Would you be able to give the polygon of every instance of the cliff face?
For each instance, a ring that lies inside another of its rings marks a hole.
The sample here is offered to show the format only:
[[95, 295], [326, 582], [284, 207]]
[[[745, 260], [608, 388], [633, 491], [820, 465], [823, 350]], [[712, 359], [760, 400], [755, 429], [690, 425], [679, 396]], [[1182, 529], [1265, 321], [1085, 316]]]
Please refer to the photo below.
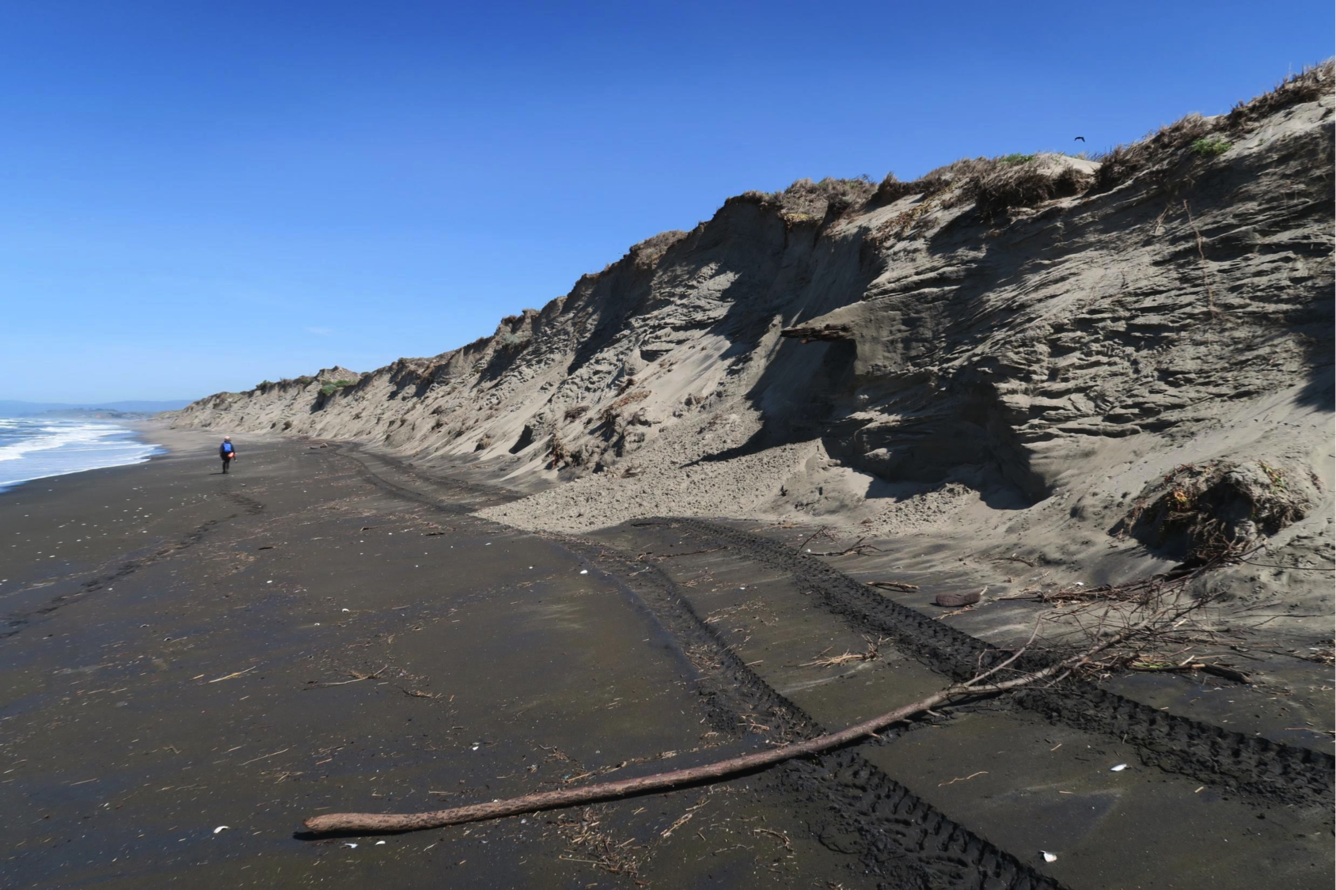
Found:
[[801, 182], [780, 195], [740, 195], [695, 230], [657, 235], [546, 306], [504, 319], [493, 336], [432, 358], [402, 360], [363, 376], [339, 369], [245, 393], [213, 395], [179, 412], [176, 424], [238, 431], [271, 430], [373, 443], [429, 465], [470, 466], [538, 494], [496, 513], [514, 524], [580, 528], [651, 512], [766, 515], [826, 515], [884, 533], [920, 532], [953, 517], [954, 527], [1070, 534], [1093, 546], [1178, 465], [1259, 462], [1280, 472], [1311, 514], [1328, 500], [1333, 308], [1332, 72], [1328, 64], [1224, 117], [1190, 118], [1095, 162], [1053, 155], [955, 163], [914, 183]]

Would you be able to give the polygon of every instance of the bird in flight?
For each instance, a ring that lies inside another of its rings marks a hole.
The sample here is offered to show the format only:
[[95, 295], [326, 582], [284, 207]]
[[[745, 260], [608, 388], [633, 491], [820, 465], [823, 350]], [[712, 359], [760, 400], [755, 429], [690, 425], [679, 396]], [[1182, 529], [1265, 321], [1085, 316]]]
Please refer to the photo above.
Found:
[[1084, 142], [1086, 141], [1084, 137], [1082, 136], [1077, 136], [1074, 141], [1079, 141]]

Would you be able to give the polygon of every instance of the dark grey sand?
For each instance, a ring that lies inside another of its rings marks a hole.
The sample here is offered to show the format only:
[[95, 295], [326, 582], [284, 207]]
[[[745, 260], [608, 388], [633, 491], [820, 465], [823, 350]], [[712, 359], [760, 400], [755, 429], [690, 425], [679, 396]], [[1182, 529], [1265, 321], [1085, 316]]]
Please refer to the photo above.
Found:
[[[300, 818], [319, 812], [423, 810], [688, 765], [865, 718], [943, 686], [941, 664], [884, 642], [879, 659], [835, 667], [813, 666], [818, 654], [862, 650], [869, 630], [830, 609], [820, 590], [738, 542], [718, 544], [670, 524], [624, 525], [583, 540], [525, 533], [470, 515], [505, 495], [423, 476], [380, 457], [292, 440], [242, 441], [235, 474], [218, 475], [212, 434], [165, 433], [174, 452], [147, 464], [39, 481], [0, 496], [0, 807], [0, 882], [11, 887], [444, 887], [872, 887], [957, 886], [1186, 887], [1331, 886], [1331, 808], [1300, 769], [1268, 784], [1210, 745], [1184, 763], [1090, 723], [1078, 725], [1003, 702], [965, 704], [888, 733], [881, 742], [706, 788], [411, 835], [315, 839], [300, 834]], [[1236, 772], [1213, 783], [1200, 776], [1216, 762]]]

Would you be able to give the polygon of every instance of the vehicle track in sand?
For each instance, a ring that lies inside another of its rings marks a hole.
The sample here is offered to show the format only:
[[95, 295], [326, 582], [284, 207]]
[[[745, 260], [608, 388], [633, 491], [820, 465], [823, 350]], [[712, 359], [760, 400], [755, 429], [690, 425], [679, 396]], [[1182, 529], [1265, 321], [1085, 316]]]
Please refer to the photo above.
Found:
[[[777, 770], [777, 785], [788, 793], [821, 806], [827, 827], [817, 836], [820, 842], [842, 853], [855, 853], [886, 888], [920, 885], [995, 890], [1058, 890], [1064, 886], [960, 825], [851, 749], [785, 764]], [[583, 557], [630, 593], [676, 642], [703, 678], [698, 688], [710, 727], [740, 739], [739, 727], [763, 716], [767, 730], [761, 737], [773, 742], [819, 736], [827, 730], [743, 663], [711, 625], [704, 622], [667, 573], [605, 543], [549, 533], [545, 537]], [[362, 454], [344, 452], [342, 456], [358, 464], [363, 478], [382, 492], [458, 516], [476, 509], [441, 500], [388, 479], [381, 472], [406, 475], [414, 481], [447, 490], [454, 488], [453, 481], [420, 476], [378, 456], [364, 463]], [[470, 484], [456, 489], [462, 495], [495, 499], [498, 492]], [[480, 525], [510, 529], [488, 519], [470, 517]], [[883, 738], [895, 737], [901, 730], [884, 731]]]
[[[885, 886], [903, 886], [906, 869], [921, 875], [926, 885], [977, 887], [1057, 887], [1063, 885], [949, 817], [853, 748], [779, 767], [769, 779], [786, 794], [820, 810], [812, 831], [820, 843], [857, 856]], [[1133, 745], [1148, 765], [1202, 780], [1245, 800], [1314, 807], [1331, 798], [1329, 755], [1236, 734], [1217, 726], [1167, 714], [1082, 681], [1069, 681], [1058, 688], [1015, 695], [1007, 705], [1024, 720], [1060, 723], [1075, 730]], [[602, 541], [548, 533], [548, 539], [584, 557], [624, 587], [670, 635], [701, 674], [699, 691], [708, 722], [736, 739], [751, 738], [772, 744], [822, 733], [823, 727], [743, 661], [717, 629], [702, 619], [687, 593], [654, 561]], [[1003, 653], [994, 646], [876, 594], [824, 562], [775, 541], [716, 522], [696, 519], [657, 518], [629, 523], [630, 527], [654, 525], [689, 534], [688, 552], [728, 549], [730, 557], [775, 571], [811, 595], [810, 602], [858, 632], [872, 631], [888, 638], [888, 644], [948, 678], [973, 674], [980, 659]], [[494, 501], [505, 494], [482, 486], [461, 486], [396, 466], [395, 460], [374, 456], [374, 470], [352, 455], [345, 455], [360, 465], [364, 479], [386, 493], [458, 516], [478, 507], [455, 499]], [[885, 733], [881, 746], [917, 728], [911, 723]], [[509, 531], [510, 527], [472, 516], [469, 520]]]
[[[843, 749], [814, 758], [791, 761], [780, 768], [780, 785], [790, 794], [822, 802], [829, 824], [818, 836], [823, 844], [837, 844], [840, 852], [858, 852], [872, 869], [890, 863], [913, 862], [926, 872], [932, 884], [966, 888], [1055, 888], [1063, 886], [951, 819], [853, 750]], [[767, 741], [775, 744], [820, 736], [828, 730], [749, 668], [732, 650], [717, 630], [703, 619], [666, 573], [602, 542], [552, 534], [544, 535], [593, 562], [635, 595], [680, 647], [704, 679], [698, 688], [715, 725], [737, 735], [738, 717], [765, 721]], [[893, 728], [881, 733], [883, 740], [895, 737], [904, 730]]]
[[234, 518], [237, 513], [223, 518], [207, 520], [177, 539], [141, 556], [124, 561], [114, 569], [109, 569], [82, 582], [76, 591], [55, 596], [45, 606], [25, 611], [13, 612], [4, 617], [4, 626], [0, 628], [0, 639], [5, 639], [21, 632], [33, 621], [79, 601], [82, 597], [97, 592], [133, 575], [142, 570], [199, 544], [220, 524]]
[[[1242, 734], [1182, 716], [1170, 714], [1083, 681], [1070, 680], [1051, 688], [1026, 690], [1010, 697], [1017, 705], [1078, 730], [1104, 735], [1135, 746], [1147, 764], [1214, 784], [1231, 791], [1264, 800], [1332, 807], [1332, 779], [1336, 759], [1328, 754]], [[934, 669], [956, 680], [968, 679], [991, 654], [1002, 654], [997, 647], [880, 595], [814, 556], [805, 555], [782, 543], [716, 522], [692, 518], [655, 518], [631, 524], [666, 524], [690, 533], [705, 544], [725, 544], [744, 557], [784, 573], [816, 595], [813, 600], [860, 630], [887, 635], [897, 649], [921, 658]], [[1026, 667], [1043, 667], [1041, 657], [1034, 657]]]

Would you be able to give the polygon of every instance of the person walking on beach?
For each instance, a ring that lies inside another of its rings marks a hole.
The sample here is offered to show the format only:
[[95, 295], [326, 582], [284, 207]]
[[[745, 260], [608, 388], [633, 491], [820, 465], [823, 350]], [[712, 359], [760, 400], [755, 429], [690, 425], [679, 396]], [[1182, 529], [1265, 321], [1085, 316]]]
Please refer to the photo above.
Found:
[[225, 436], [219, 448], [219, 454], [222, 461], [222, 470], [223, 474], [229, 473], [230, 464], [236, 453], [229, 436]]

